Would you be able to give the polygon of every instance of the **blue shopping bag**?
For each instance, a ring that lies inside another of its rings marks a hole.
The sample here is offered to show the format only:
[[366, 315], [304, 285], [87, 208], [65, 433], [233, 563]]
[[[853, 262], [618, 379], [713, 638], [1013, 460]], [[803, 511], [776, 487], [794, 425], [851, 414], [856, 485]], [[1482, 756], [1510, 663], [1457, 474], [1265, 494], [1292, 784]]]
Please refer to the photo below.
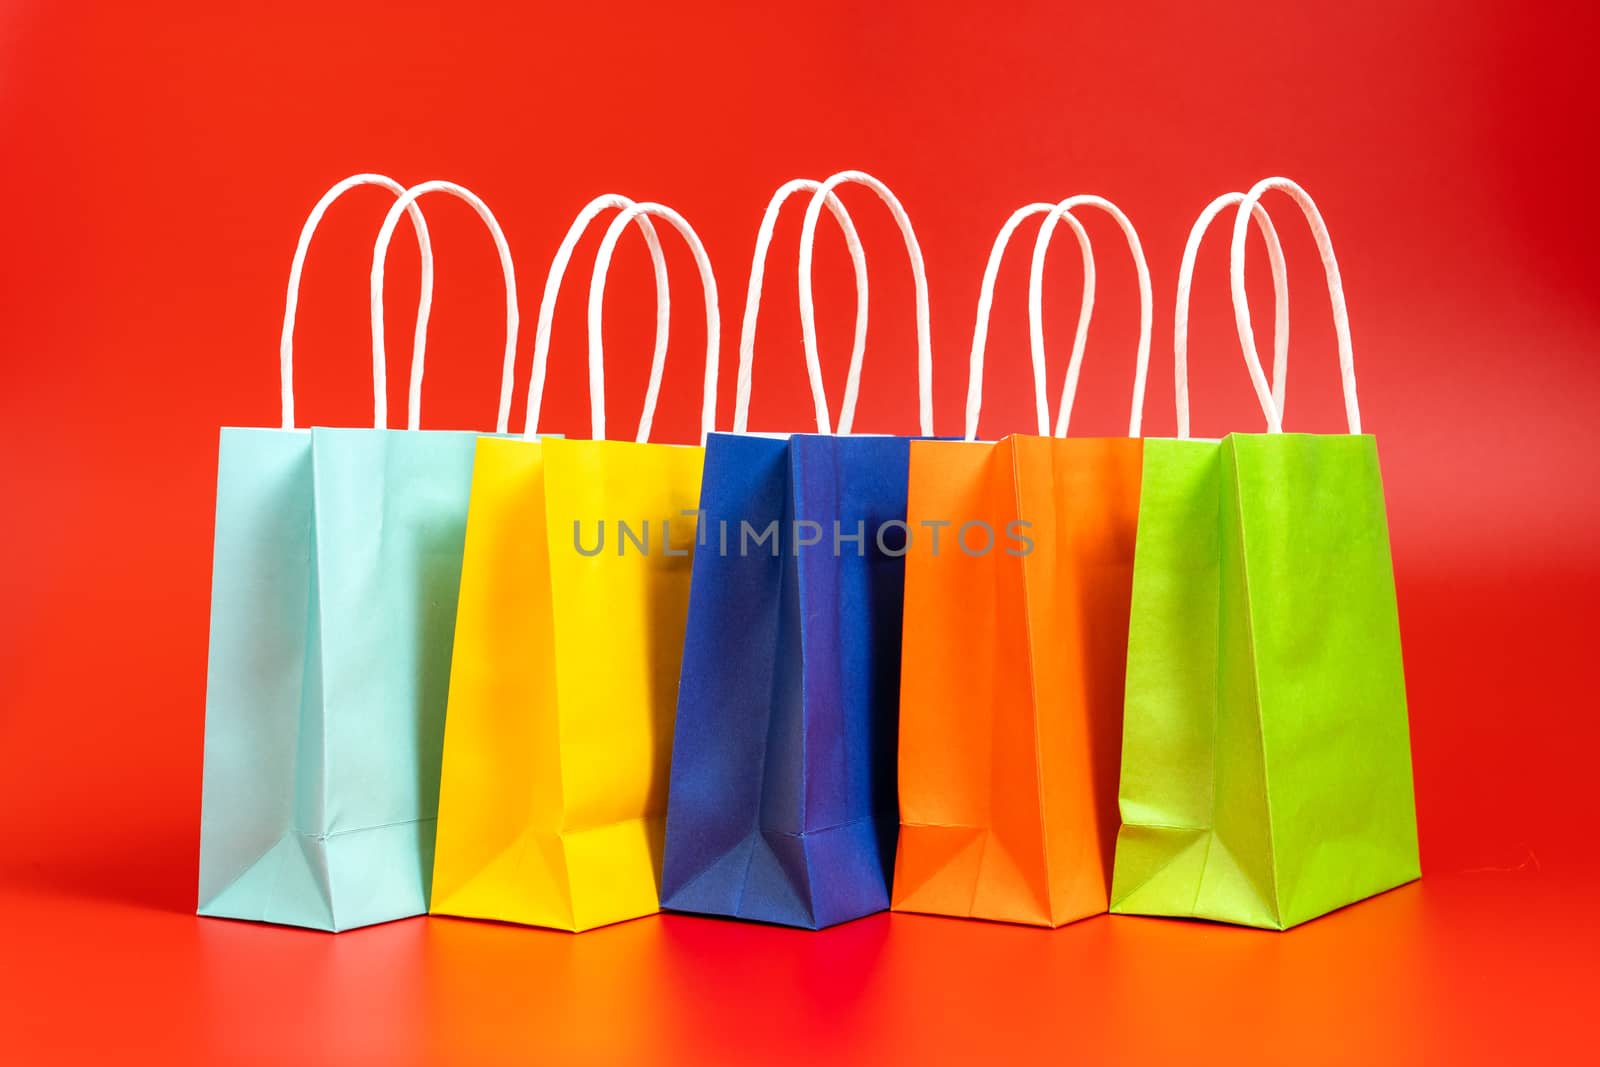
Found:
[[[440, 755], [465, 525], [477, 432], [417, 431], [423, 344], [432, 280], [431, 248], [415, 198], [438, 189], [468, 200], [492, 230], [506, 275], [508, 322], [499, 429], [506, 430], [516, 334], [516, 303], [509, 249], [486, 205], [460, 186], [434, 181], [405, 190], [381, 175], [358, 175], [331, 188], [308, 217], [292, 266], [282, 348], [284, 415], [282, 429], [224, 428], [221, 432], [207, 692], [198, 912], [207, 915], [339, 930], [421, 914], [427, 910], [438, 797]], [[326, 208], [349, 188], [374, 183], [400, 195], [380, 232], [373, 268], [375, 429], [294, 428], [291, 339], [301, 265], [313, 231]], [[423, 280], [415, 341], [408, 431], [386, 430], [381, 295], [383, 259], [395, 225], [410, 210], [422, 250]]]
[[[915, 235], [901, 205], [881, 183], [857, 172], [845, 172], [824, 182], [794, 181], [777, 190], [759, 231], [742, 336], [736, 433], [713, 433], [707, 441], [671, 767], [662, 884], [663, 908], [816, 929], [887, 909], [898, 818], [895, 776], [909, 438], [832, 436], [820, 377], [809, 289], [810, 246], [820, 210], [828, 206], [841, 225], [857, 271], [858, 313], [855, 346], [839, 429], [850, 432], [865, 337], [864, 260], [849, 216], [831, 190], [847, 181], [868, 186], [890, 207], [905, 237], [917, 283], [922, 435], [932, 434], [926, 283]], [[820, 434], [746, 436], [755, 319], [767, 246], [783, 200], [800, 189], [814, 191], [801, 240], [802, 323]]]

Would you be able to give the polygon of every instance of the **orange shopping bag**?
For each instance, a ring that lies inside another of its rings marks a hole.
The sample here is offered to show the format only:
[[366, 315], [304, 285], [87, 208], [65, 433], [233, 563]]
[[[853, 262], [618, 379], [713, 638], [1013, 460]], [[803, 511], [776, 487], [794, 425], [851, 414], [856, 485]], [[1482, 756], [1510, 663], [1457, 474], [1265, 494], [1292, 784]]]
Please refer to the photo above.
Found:
[[[915, 441], [911, 445], [899, 756], [900, 835], [892, 896], [892, 909], [1054, 926], [1105, 911], [1118, 821], [1117, 796], [1126, 640], [1142, 455], [1139, 437], [1152, 316], [1149, 274], [1137, 235], [1124, 213], [1102, 198], [1078, 195], [1057, 205], [1033, 204], [1014, 212], [997, 237], [983, 278], [973, 343], [964, 441]], [[1080, 205], [1103, 209], [1120, 224], [1138, 269], [1142, 321], [1128, 438], [1065, 439], [1093, 302], [1094, 266], [1087, 235], [1071, 211]], [[1030, 287], [1030, 319], [1038, 434], [976, 441], [988, 313], [1001, 256], [1016, 226], [1035, 213], [1046, 215], [1035, 246]], [[1042, 267], [1046, 248], [1058, 220], [1076, 233], [1084, 256], [1085, 297], [1054, 436], [1049, 435], [1040, 318]]]

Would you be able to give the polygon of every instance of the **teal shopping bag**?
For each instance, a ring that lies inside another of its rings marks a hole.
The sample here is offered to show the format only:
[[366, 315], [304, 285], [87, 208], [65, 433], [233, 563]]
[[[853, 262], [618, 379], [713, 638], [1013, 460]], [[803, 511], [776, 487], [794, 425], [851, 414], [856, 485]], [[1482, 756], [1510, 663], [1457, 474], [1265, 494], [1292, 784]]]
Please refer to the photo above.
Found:
[[[444, 718], [467, 507], [477, 433], [417, 430], [426, 322], [432, 287], [431, 250], [416, 198], [440, 190], [469, 201], [492, 232], [506, 276], [507, 330], [498, 431], [506, 431], [517, 321], [513, 268], [503, 234], [483, 201], [459, 186], [433, 181], [406, 190], [381, 175], [359, 175], [334, 186], [316, 206], [303, 229], [292, 267], [282, 346], [284, 416], [282, 429], [223, 428], [220, 440], [201, 824], [199, 914], [340, 930], [424, 913], [428, 903]], [[373, 310], [376, 429], [295, 429], [290, 348], [301, 265], [314, 229], [326, 208], [349, 188], [376, 183], [400, 195], [383, 224], [373, 256]], [[408, 430], [386, 430], [381, 293], [383, 264], [392, 230], [409, 210], [422, 250], [423, 278], [413, 356]]]
[[[1385, 504], [1375, 440], [1361, 433], [1349, 332], [1338, 269], [1322, 218], [1304, 190], [1285, 179], [1267, 179], [1245, 196], [1231, 194], [1214, 203], [1196, 224], [1180, 275], [1177, 385], [1180, 438], [1146, 442], [1133, 577], [1120, 788], [1121, 827], [1116, 848], [1111, 911], [1201, 918], [1275, 929], [1286, 928], [1419, 877], [1418, 852], [1405, 686]], [[1338, 331], [1349, 435], [1282, 434], [1283, 347], [1279, 347], [1275, 391], [1262, 372], [1248, 318], [1243, 272], [1246, 225], [1261, 195], [1272, 188], [1289, 192], [1310, 222], [1325, 264]], [[1266, 434], [1230, 434], [1218, 442], [1188, 439], [1183, 324], [1195, 248], [1207, 223], [1227, 203], [1240, 203], [1233, 241], [1233, 292], [1240, 337], [1269, 428]]]

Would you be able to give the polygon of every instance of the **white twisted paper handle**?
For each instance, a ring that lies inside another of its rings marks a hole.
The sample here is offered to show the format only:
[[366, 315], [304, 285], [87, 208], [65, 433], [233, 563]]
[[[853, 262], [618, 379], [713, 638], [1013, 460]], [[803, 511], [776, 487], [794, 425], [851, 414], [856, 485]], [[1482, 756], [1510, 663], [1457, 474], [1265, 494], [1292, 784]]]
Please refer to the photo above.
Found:
[[[678, 231], [690, 248], [701, 278], [705, 298], [707, 347], [701, 419], [701, 441], [702, 445], [714, 427], [717, 393], [718, 356], [720, 341], [720, 317], [716, 284], [710, 260], [698, 235], [684, 218], [672, 209], [658, 203], [634, 203], [617, 215], [607, 229], [598, 251], [590, 282], [588, 309], [588, 335], [592, 439], [605, 439], [603, 320], [604, 289], [614, 251], [624, 229], [640, 217], [649, 216], [666, 221]], [[648, 388], [636, 438], [639, 443], [648, 442], [659, 394], [660, 377], [654, 374]]]
[[[995, 284], [1004, 253], [1014, 232], [1023, 221], [1035, 214], [1062, 216], [1079, 241], [1084, 280], [1082, 301], [1073, 350], [1074, 364], [1080, 356], [1086, 343], [1089, 322], [1092, 316], [1096, 279], [1092, 246], [1086, 230], [1065, 206], [1039, 202], [1017, 209], [1003, 225], [991, 249], [980, 287], [969, 366], [969, 380], [966, 409], [965, 440], [976, 441], [982, 402], [983, 374], [988, 333]], [[1046, 383], [1046, 368], [1041, 324], [1043, 300], [1035, 307], [1030, 283], [1030, 349], [1038, 436], [1048, 436], [1050, 432]]]
[[[922, 253], [909, 217], [900, 201], [884, 183], [865, 172], [848, 170], [836, 173], [821, 183], [813, 194], [805, 215], [800, 242], [798, 281], [802, 334], [814, 399], [823, 392], [820, 359], [818, 353], [813, 295], [813, 256], [816, 225], [829, 195], [841, 184], [857, 184], [871, 189], [890, 211], [904, 239], [914, 278], [918, 343], [919, 431], [922, 436], [933, 436], [931, 337], [927, 278]], [[842, 435], [851, 432], [859, 385], [859, 378], [847, 382], [838, 431]], [[818, 407], [819, 432], [829, 433], [828, 414], [824, 403]]]
[[[524, 426], [524, 437], [535, 435], [541, 412], [554, 314], [561, 285], [576, 246], [588, 227], [599, 214], [608, 209], [626, 210], [636, 205], [634, 200], [617, 194], [605, 194], [590, 201], [579, 213], [569, 228], [551, 263], [538, 314], [533, 361], [529, 382], [529, 397]], [[670, 334], [670, 287], [665, 258], [655, 226], [647, 215], [638, 215], [635, 220], [645, 241], [651, 258], [657, 297], [655, 341], [651, 365], [650, 379], [652, 391], [659, 388]]]
[[1269, 433], [1282, 433], [1282, 410], [1271, 404], [1272, 391], [1263, 373], [1251, 323], [1244, 277], [1245, 251], [1248, 219], [1266, 192], [1276, 189], [1287, 193], [1300, 209], [1311, 229], [1325, 272], [1335, 327], [1348, 429], [1351, 434], [1361, 434], [1361, 426], [1353, 359], [1353, 348], [1342, 280], [1326, 224], [1310, 195], [1294, 181], [1281, 177], [1269, 177], [1255, 184], [1241, 202], [1234, 224], [1230, 269], [1235, 320], [1253, 383], [1267, 416]]
[[[1136, 367], [1128, 437], [1140, 437], [1142, 426], [1142, 412], [1146, 387], [1153, 315], [1153, 299], [1149, 269], [1137, 232], [1126, 214], [1112, 202], [1096, 195], [1087, 194], [1070, 197], [1060, 205], [1069, 211], [1079, 206], [1094, 207], [1108, 214], [1123, 232], [1136, 268], [1140, 300], [1140, 330], [1136, 353]], [[1030, 282], [1030, 319], [1033, 331], [1033, 343], [1042, 350], [1042, 274], [1045, 256], [1051, 234], [1062, 215], [1052, 213], [1045, 218], [1035, 244]], [[1083, 348], [1075, 348], [1068, 370], [1057, 417], [1055, 436], [1066, 437], [1076, 391], [1083, 354]]]
[[[1229, 206], [1242, 205], [1246, 198], [1244, 193], [1233, 192], [1217, 197], [1204, 209], [1191, 229], [1181, 261], [1175, 304], [1174, 343], [1175, 396], [1178, 438], [1186, 440], [1190, 435], [1190, 413], [1187, 376], [1189, 315], [1194, 267], [1202, 239], [1217, 215]], [[1281, 414], [1285, 401], [1287, 352], [1289, 337], [1289, 311], [1286, 267], [1280, 239], [1268, 213], [1257, 202], [1247, 210], [1255, 221], [1266, 244], [1275, 293], [1275, 314], [1273, 380], [1269, 398], [1262, 401], [1270, 423], [1274, 411]]]
[[[748, 286], [740, 339], [736, 400], [733, 429], [737, 433], [747, 432], [750, 400], [753, 386], [753, 361], [756, 330], [767, 255], [778, 216], [785, 201], [796, 192], [815, 192], [821, 189], [821, 183], [811, 179], [795, 179], [780, 187], [769, 202], [759, 227]], [[850, 408], [841, 411], [841, 425], [851, 425], [865, 346], [868, 318], [868, 278], [863, 249], [852, 219], [839, 198], [830, 191], [825, 194], [824, 203], [840, 226], [853, 265], [856, 289], [856, 324], [846, 388], [846, 402]], [[810, 384], [819, 432], [828, 433], [829, 413], [820, 375], [810, 375]]]
[[[423, 195], [434, 192], [445, 192], [468, 203], [488, 228], [497, 250], [504, 278], [506, 302], [506, 335], [502, 366], [500, 398], [495, 432], [504, 434], [508, 427], [519, 319], [513, 261], [503, 231], [487, 205], [469, 189], [449, 181], [434, 180], [421, 183], [406, 190], [391, 208], [382, 225], [374, 249], [371, 277], [371, 303], [374, 373], [381, 426], [385, 422], [386, 402], [383, 297], [384, 270], [388, 248], [401, 214]], [[420, 429], [420, 401], [424, 367], [424, 350], [418, 347], [411, 366], [407, 429]]]
[[[325, 213], [340, 197], [353, 188], [365, 185], [375, 185], [385, 188], [398, 197], [405, 193], [404, 187], [389, 177], [373, 173], [362, 173], [344, 179], [330, 188], [315, 205], [303, 225], [291, 263], [280, 342], [280, 384], [283, 429], [293, 429], [295, 418], [293, 388], [293, 334], [297, 316], [299, 293], [304, 264], [312, 237]], [[407, 206], [418, 240], [421, 276], [413, 345], [413, 361], [420, 359], [426, 343], [426, 330], [430, 312], [433, 283], [433, 259], [430, 238], [420, 207], [413, 202]], [[375, 428], [383, 428], [386, 419], [382, 376], [375, 378]]]

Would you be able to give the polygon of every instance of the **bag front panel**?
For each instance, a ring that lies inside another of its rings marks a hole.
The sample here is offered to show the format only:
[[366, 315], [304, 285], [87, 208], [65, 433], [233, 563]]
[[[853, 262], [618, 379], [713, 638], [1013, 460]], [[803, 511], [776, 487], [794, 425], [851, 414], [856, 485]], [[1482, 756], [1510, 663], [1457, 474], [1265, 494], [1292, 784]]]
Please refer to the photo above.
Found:
[[1375, 442], [1371, 435], [1233, 435], [1255, 651], [1278, 877], [1286, 924], [1293, 924], [1419, 876], [1407, 708], [1395, 592], [1382, 484]]
[[1144, 442], [1130, 438], [1072, 439], [1013, 437], [1021, 520], [1029, 522], [1030, 550], [1023, 556], [1033, 683], [1037, 712], [1052, 913], [1061, 922], [1106, 910], [1114, 849], [1119, 822], [1117, 803], [1129, 617]]
[[1001, 530], [1018, 515], [1010, 447], [984, 443], [915, 441], [910, 447], [908, 517], [912, 540], [906, 562], [898, 765], [901, 831], [895, 862], [893, 902], [894, 909], [1041, 923], [1049, 922], [1022, 569], [1018, 558], [1001, 552], [967, 554], [954, 539], [963, 523], [981, 520]]
[[477, 434], [466, 432], [318, 429], [313, 431], [317, 510], [317, 547], [323, 653], [329, 807], [326, 832], [336, 834], [404, 822], [430, 822], [421, 835], [431, 852], [461, 564]]
[[896, 755], [900, 685], [907, 474], [910, 441], [906, 438], [797, 435], [791, 447], [802, 661], [804, 676], [804, 744], [796, 763], [802, 774], [805, 840], [815, 918], [822, 926], [888, 908], [898, 818]]
[[872, 818], [898, 823], [895, 756], [898, 732], [904, 580], [903, 527], [906, 517], [910, 441], [905, 438], [844, 438], [798, 434], [791, 447], [796, 519], [812, 521], [821, 530], [819, 543], [797, 548], [805, 696], [805, 831], [814, 832]]
[[[674, 717], [681, 667], [704, 448], [554, 439], [545, 441], [546, 493], [563, 796], [563, 832], [584, 831], [644, 818], [657, 821], [657, 859], [666, 810]], [[598, 553], [586, 554], [603, 525], [605, 540]]]

